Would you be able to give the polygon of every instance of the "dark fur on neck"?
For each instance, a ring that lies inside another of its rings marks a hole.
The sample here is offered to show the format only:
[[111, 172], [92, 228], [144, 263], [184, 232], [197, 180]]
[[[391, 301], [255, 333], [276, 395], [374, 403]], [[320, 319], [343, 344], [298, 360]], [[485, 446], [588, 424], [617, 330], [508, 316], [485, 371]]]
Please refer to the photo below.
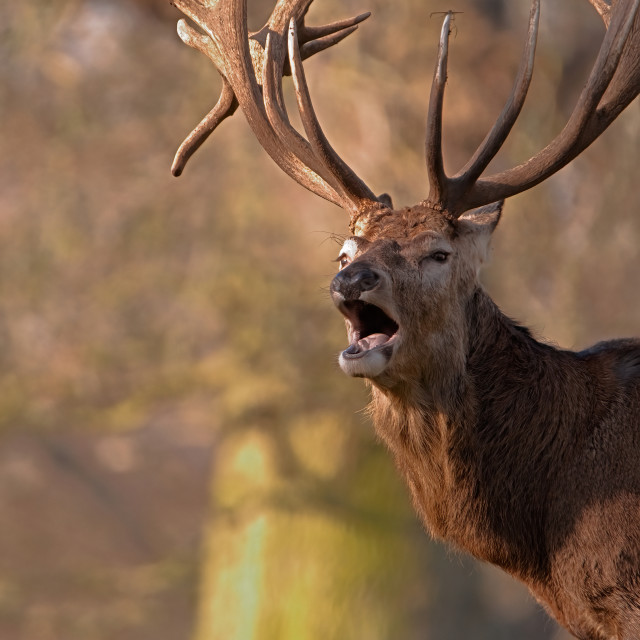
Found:
[[395, 461], [409, 485], [416, 508], [430, 532], [524, 580], [534, 592], [543, 595], [561, 621], [568, 604], [560, 602], [554, 558], [573, 544], [572, 536], [584, 511], [595, 503], [605, 504], [622, 492], [640, 495], [640, 465], [629, 456], [637, 449], [640, 427], [630, 434], [615, 419], [619, 411], [633, 402], [640, 410], [640, 341], [626, 340], [603, 343], [581, 353], [560, 350], [535, 340], [528, 331], [503, 315], [481, 288], [470, 298], [467, 316], [465, 364], [459, 370], [449, 369], [436, 382], [427, 370], [421, 379], [398, 390], [384, 390], [373, 385], [371, 411], [378, 433], [394, 454]]

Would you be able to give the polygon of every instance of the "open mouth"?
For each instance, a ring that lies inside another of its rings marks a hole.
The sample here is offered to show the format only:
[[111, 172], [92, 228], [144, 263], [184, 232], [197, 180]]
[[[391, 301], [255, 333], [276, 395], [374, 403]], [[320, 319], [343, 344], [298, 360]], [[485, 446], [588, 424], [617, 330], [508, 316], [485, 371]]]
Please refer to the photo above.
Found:
[[347, 301], [340, 305], [340, 309], [348, 321], [349, 336], [350, 346], [342, 352], [342, 357], [349, 359], [357, 359], [374, 350], [379, 350], [391, 346], [398, 333], [399, 325], [380, 308], [372, 304], [359, 300]]

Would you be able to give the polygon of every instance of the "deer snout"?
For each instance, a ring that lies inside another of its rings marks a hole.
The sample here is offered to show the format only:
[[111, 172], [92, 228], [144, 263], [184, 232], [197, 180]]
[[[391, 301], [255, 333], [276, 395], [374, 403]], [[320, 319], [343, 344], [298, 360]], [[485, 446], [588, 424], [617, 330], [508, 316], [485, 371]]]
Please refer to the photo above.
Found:
[[334, 300], [355, 300], [359, 299], [362, 293], [373, 290], [379, 285], [381, 278], [379, 274], [367, 265], [355, 263], [340, 271], [334, 278], [330, 287], [331, 294]]

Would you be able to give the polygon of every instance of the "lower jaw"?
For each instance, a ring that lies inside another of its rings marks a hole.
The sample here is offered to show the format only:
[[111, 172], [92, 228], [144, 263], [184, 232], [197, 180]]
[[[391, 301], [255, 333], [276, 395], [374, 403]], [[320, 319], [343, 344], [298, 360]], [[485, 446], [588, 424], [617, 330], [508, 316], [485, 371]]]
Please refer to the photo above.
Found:
[[344, 373], [350, 376], [355, 377], [374, 378], [383, 373], [387, 366], [391, 355], [390, 350], [376, 349], [377, 350], [368, 351], [358, 357], [350, 357], [343, 352], [339, 356], [339, 364]]

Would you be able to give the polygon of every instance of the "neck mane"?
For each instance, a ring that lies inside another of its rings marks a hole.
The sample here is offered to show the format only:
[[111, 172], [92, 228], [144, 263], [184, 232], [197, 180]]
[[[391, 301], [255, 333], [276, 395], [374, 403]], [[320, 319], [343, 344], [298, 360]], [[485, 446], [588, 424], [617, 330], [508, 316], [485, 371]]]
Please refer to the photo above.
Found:
[[411, 491], [415, 507], [433, 536], [444, 538], [480, 558], [492, 562], [526, 581], [544, 580], [548, 572], [547, 538], [545, 530], [553, 471], [551, 461], [563, 452], [584, 415], [591, 411], [589, 378], [577, 355], [537, 342], [528, 331], [503, 315], [485, 292], [478, 288], [468, 303], [463, 357], [449, 357], [450, 369], [435, 376], [424, 370], [421, 382], [396, 390], [384, 390], [374, 385], [371, 409], [378, 434], [389, 447]]

